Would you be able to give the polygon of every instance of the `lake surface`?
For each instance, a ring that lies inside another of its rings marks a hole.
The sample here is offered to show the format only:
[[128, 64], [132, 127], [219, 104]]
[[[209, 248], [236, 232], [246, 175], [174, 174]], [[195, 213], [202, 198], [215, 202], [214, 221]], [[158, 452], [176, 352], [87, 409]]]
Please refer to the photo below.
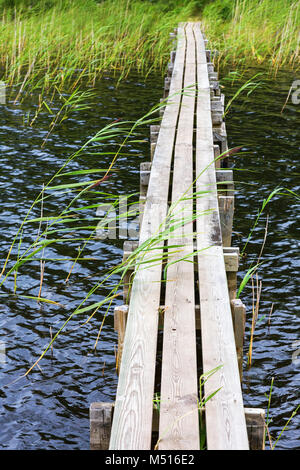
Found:
[[[71, 271], [69, 282], [65, 282], [82, 242], [77, 240], [51, 245], [43, 253], [45, 264], [41, 296], [60, 304], [38, 303], [23, 296], [38, 296], [40, 285], [40, 261], [32, 261], [20, 267], [17, 277], [9, 276], [1, 287], [3, 296], [0, 308], [0, 337], [2, 349], [0, 368], [1, 386], [0, 449], [89, 449], [89, 404], [95, 401], [112, 401], [115, 397], [117, 382], [115, 359], [117, 336], [113, 326], [113, 306], [109, 309], [96, 350], [92, 350], [107, 307], [101, 307], [89, 322], [83, 326], [89, 315], [74, 316], [37, 367], [26, 377], [20, 378], [34, 363], [50, 340], [90, 290], [110, 268], [121, 261], [123, 240], [90, 240], [84, 251], [85, 260], [79, 260]], [[264, 239], [266, 219], [268, 213], [268, 231], [259, 271], [262, 288], [259, 315], [254, 337], [252, 367], [247, 366], [252, 309], [252, 293], [251, 282], [240, 295], [247, 307], [247, 323], [245, 341], [243, 393], [245, 406], [267, 408], [271, 381], [274, 377], [270, 414], [270, 433], [276, 439], [299, 402], [300, 335], [299, 294], [299, 234], [297, 221], [299, 205], [294, 197], [277, 194], [267, 206], [246, 248], [247, 255], [240, 263], [239, 282], [251, 264], [257, 260]], [[33, 96], [20, 105], [13, 105], [13, 97], [1, 108], [0, 131], [0, 228], [1, 266], [6, 258], [11, 242], [34, 199], [67, 158], [103, 127], [116, 120], [137, 120], [162, 98], [163, 79], [159, 76], [151, 76], [146, 81], [134, 74], [117, 86], [117, 79], [108, 75], [97, 84], [94, 97], [89, 100], [91, 109], [75, 112], [50, 135], [45, 146], [40, 147], [48, 131], [51, 118], [45, 108], [32, 127], [28, 126], [37, 106], [37, 95]], [[289, 72], [281, 72], [275, 79], [262, 75], [253, 80], [264, 81], [251, 95], [241, 94], [234, 101], [226, 118], [229, 147], [244, 146], [235, 161], [236, 201], [233, 245], [242, 249], [264, 199], [278, 186], [299, 192], [299, 137], [300, 105], [295, 105], [289, 100], [283, 112], [282, 108], [295, 75]], [[112, 175], [100, 189], [110, 195], [131, 194], [139, 191], [139, 163], [150, 159], [148, 126], [143, 126], [137, 138], [138, 142], [125, 145]], [[107, 155], [80, 155], [66, 171], [108, 167], [113, 156], [108, 152], [116, 152], [120, 138], [112, 136], [103, 148]], [[70, 192], [58, 191], [56, 197], [46, 200], [33, 211], [33, 217], [54, 215], [70, 201]], [[294, 417], [276, 445], [276, 449], [299, 449], [299, 415]], [[38, 223], [25, 225], [20, 252], [36, 239], [40, 227]], [[245, 80], [260, 71], [251, 69], [241, 82], [224, 81], [227, 102]], [[103, 286], [90, 297], [90, 302], [98, 302], [108, 294], [109, 286]], [[84, 199], [85, 204], [93, 204], [104, 197], [95, 191]], [[57, 112], [62, 104], [56, 99], [50, 107]], [[85, 176], [74, 175], [68, 180], [75, 183]], [[86, 211], [90, 217], [95, 216], [95, 208]], [[220, 72], [224, 78], [230, 70]], [[17, 244], [12, 256], [17, 256]]]

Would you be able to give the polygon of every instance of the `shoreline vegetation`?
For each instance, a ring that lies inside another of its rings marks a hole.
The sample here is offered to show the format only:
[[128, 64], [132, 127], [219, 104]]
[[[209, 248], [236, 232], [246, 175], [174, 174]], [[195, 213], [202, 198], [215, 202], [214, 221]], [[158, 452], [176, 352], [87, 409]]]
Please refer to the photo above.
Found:
[[238, 68], [244, 68], [248, 66], [265, 64], [266, 68], [269, 68], [271, 73], [276, 75], [279, 69], [286, 68], [293, 70], [299, 70], [300, 39], [300, 2], [293, 0], [217, 0], [213, 2], [201, 1], [205, 5], [202, 12], [202, 23], [207, 37], [217, 52], [215, 63], [223, 65], [230, 64], [234, 65]]
[[250, 65], [265, 63], [267, 68], [276, 73], [280, 68], [299, 69], [300, 23], [300, 4], [294, 0], [221, 0], [167, 0], [97, 0], [0, 0], [0, 79], [10, 86], [18, 86], [23, 96], [37, 89], [43, 92], [57, 89], [72, 92], [81, 82], [93, 86], [105, 71], [115, 72], [123, 79], [134, 69], [146, 76], [155, 70], [164, 74], [172, 47], [168, 34], [182, 21], [200, 20], [207, 36], [216, 52], [214, 56], [215, 65], [231, 64], [238, 68], [244, 68]]

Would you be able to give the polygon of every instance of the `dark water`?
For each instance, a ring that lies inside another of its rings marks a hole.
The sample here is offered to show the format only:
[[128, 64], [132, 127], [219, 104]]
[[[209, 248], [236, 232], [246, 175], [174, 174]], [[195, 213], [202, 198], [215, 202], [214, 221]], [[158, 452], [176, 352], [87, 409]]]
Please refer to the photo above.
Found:
[[[269, 395], [271, 381], [274, 377], [270, 411], [272, 422], [270, 426], [271, 434], [276, 439], [299, 402], [300, 339], [299, 282], [299, 201], [294, 197], [277, 194], [266, 207], [260, 220], [246, 249], [247, 256], [240, 266], [240, 280], [248, 268], [257, 261], [263, 242], [268, 213], [267, 237], [261, 259], [263, 263], [259, 270], [259, 278], [262, 282], [262, 288], [258, 321], [255, 329], [252, 367], [248, 369], [245, 361], [243, 388], [246, 406], [267, 408], [268, 401], [264, 394]], [[278, 187], [299, 193], [300, 183], [299, 174], [299, 143], [300, 105], [293, 104], [291, 97], [282, 112], [290, 86], [297, 77], [294, 73], [287, 73], [278, 74], [276, 80], [264, 75], [254, 78], [255, 82], [264, 81], [249, 97], [241, 96], [234, 102], [227, 118], [228, 146], [233, 147], [243, 145], [243, 152], [250, 152], [236, 159], [234, 165], [237, 169], [234, 176], [237, 190], [234, 229], [237, 233], [232, 244], [242, 248], [264, 200]], [[278, 449], [300, 449], [300, 414], [293, 418], [276, 445]], [[247, 306], [247, 321], [245, 355], [248, 351], [252, 313], [252, 288], [250, 282], [241, 296]], [[229, 97], [240, 87], [235, 84], [231, 89], [224, 88]], [[247, 78], [252, 77], [260, 71], [252, 69]], [[271, 303], [275, 304], [270, 318]]]
[[[96, 401], [112, 401], [115, 396], [117, 381], [115, 366], [116, 333], [113, 328], [113, 307], [109, 310], [96, 351], [93, 347], [106, 310], [102, 306], [87, 325], [78, 328], [87, 318], [87, 314], [72, 318], [63, 334], [55, 341], [53, 352], [49, 351], [30, 375], [10, 384], [28, 370], [48, 343], [51, 327], [54, 334], [86, 294], [105, 273], [122, 259], [122, 240], [93, 240], [86, 247], [85, 256], [93, 259], [78, 262], [72, 272], [69, 283], [64, 283], [73, 261], [58, 262], [51, 259], [76, 256], [81, 242], [75, 240], [66, 244], [59, 243], [47, 248], [42, 296], [63, 305], [39, 304], [20, 295], [38, 296], [40, 281], [40, 262], [31, 262], [20, 268], [17, 278], [17, 296], [3, 297], [0, 307], [1, 342], [6, 348], [0, 366], [1, 382], [0, 449], [89, 449], [89, 426], [88, 411], [90, 403]], [[266, 408], [272, 376], [274, 380], [270, 412], [272, 436], [276, 438], [296, 407], [299, 397], [299, 361], [296, 350], [300, 347], [298, 297], [299, 261], [298, 257], [297, 206], [295, 198], [277, 195], [267, 207], [247, 247], [247, 256], [241, 264], [239, 279], [258, 256], [264, 235], [265, 215], [269, 212], [268, 235], [261, 260], [263, 264], [259, 272], [262, 286], [259, 320], [255, 330], [252, 367], [248, 369], [245, 361], [243, 386], [245, 406]], [[49, 116], [42, 112], [33, 129], [22, 124], [29, 110], [34, 115], [34, 106], [30, 101], [20, 106], [9, 104], [1, 109], [0, 134], [1, 167], [0, 174], [0, 233], [2, 265], [12, 240], [33, 199], [66, 159], [101, 128], [116, 119], [137, 119], [162, 97], [162, 79], [156, 75], [145, 82], [133, 75], [116, 89], [116, 79], [105, 77], [97, 87], [91, 109], [76, 113], [50, 136], [46, 146], [40, 149], [49, 125]], [[234, 103], [226, 120], [230, 147], [243, 145], [243, 151], [249, 151], [235, 162], [235, 177], [237, 185], [234, 244], [242, 247], [264, 198], [278, 185], [296, 191], [299, 180], [298, 160], [300, 107], [289, 102], [282, 115], [281, 111], [294, 75], [283, 72], [276, 80], [265, 79], [265, 84], [248, 97], [241, 95]], [[117, 170], [102, 189], [116, 195], [136, 192], [139, 188], [139, 162], [149, 159], [149, 142], [125, 145], [124, 152], [130, 155], [120, 157], [116, 166]], [[278, 449], [299, 449], [299, 417], [295, 416], [277, 444]], [[83, 154], [71, 165], [70, 170], [108, 167], [112, 155], [91, 156]], [[59, 194], [56, 200], [45, 201], [45, 215], [54, 214], [69, 201], [69, 194]], [[245, 288], [242, 297], [248, 308], [245, 353], [245, 359], [249, 343], [249, 327], [251, 320], [252, 291], [250, 286]], [[36, 239], [38, 228], [36, 224], [25, 227], [23, 238], [23, 248]], [[99, 302], [108, 292], [108, 287], [102, 287], [91, 296], [91, 302]], [[2, 293], [7, 294], [15, 289], [12, 275], [2, 286]], [[104, 150], [116, 152], [118, 139], [111, 138]], [[226, 97], [232, 96], [239, 84], [226, 84]], [[94, 204], [101, 198], [94, 193], [85, 199], [85, 203]], [[149, 130], [146, 126], [138, 139], [149, 138]], [[273, 302], [274, 306], [269, 326], [269, 312]], [[38, 218], [41, 205], [33, 214]], [[89, 213], [92, 217], [95, 211], [91, 209]], [[75, 175], [71, 181], [79, 181]]]

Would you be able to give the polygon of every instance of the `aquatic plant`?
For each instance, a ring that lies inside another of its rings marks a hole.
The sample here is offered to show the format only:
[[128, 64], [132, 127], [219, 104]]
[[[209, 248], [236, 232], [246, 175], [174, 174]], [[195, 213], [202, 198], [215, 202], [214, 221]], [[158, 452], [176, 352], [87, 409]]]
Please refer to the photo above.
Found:
[[243, 68], [250, 63], [268, 63], [275, 72], [281, 67], [286, 66], [297, 69], [299, 65], [299, 38], [300, 10], [299, 3], [285, 0], [244, 0], [207, 2], [194, 0], [169, 1], [113, 0], [85, 0], [71, 1], [53, 0], [32, 2], [24, 0], [2, 0], [0, 18], [0, 78], [10, 86], [19, 85], [18, 99], [38, 88], [42, 95], [56, 86], [60, 91], [65, 90], [72, 91], [82, 82], [93, 85], [106, 70], [117, 71], [123, 79], [134, 68], [146, 76], [153, 70], [160, 70], [164, 73], [172, 45], [168, 34], [180, 23], [190, 19], [201, 20], [207, 36], [217, 51], [214, 55], [214, 61], [217, 65], [230, 63]]
[[278, 442], [281, 438], [283, 434], [286, 430], [287, 429], [290, 422], [297, 414], [300, 408], [300, 404], [295, 408], [282, 429], [279, 433], [276, 439], [271, 436], [269, 426], [272, 421], [272, 418], [270, 417], [271, 401], [273, 391], [274, 381], [274, 377], [272, 377], [270, 387], [269, 394], [265, 394], [265, 395], [268, 400], [267, 408], [267, 412], [265, 424], [265, 439], [267, 436], [269, 440], [270, 450], [274, 450]]
[[245, 0], [217, 0], [205, 4], [201, 16], [202, 23], [206, 35], [217, 52], [214, 56], [215, 63], [219, 65], [228, 63], [233, 64], [240, 68], [244, 68], [253, 63], [265, 64], [276, 73], [280, 67], [287, 67], [299, 69], [300, 35], [300, 5], [298, 1], [288, 0]]
[[[255, 329], [258, 318], [262, 286], [262, 281], [258, 281], [258, 270], [263, 264], [261, 259], [267, 235], [268, 221], [268, 214], [266, 220], [265, 232], [263, 242], [255, 264], [252, 262], [248, 268], [241, 282], [237, 291], [236, 298], [239, 298], [245, 287], [251, 279], [252, 291], [252, 315], [250, 333], [248, 353], [248, 366], [251, 366], [252, 362], [252, 355], [254, 336]], [[258, 224], [261, 217], [267, 207], [277, 195], [295, 198], [299, 200], [300, 196], [295, 192], [285, 188], [277, 187], [269, 194], [267, 198], [264, 198], [261, 206], [255, 219], [252, 227], [249, 232], [248, 236], [241, 251], [241, 258], [245, 255], [248, 244], [253, 235], [253, 233]], [[256, 279], [255, 288], [254, 283], [254, 275]]]
[[179, 7], [171, 9], [162, 2], [155, 3], [136, 0], [105, 0], [99, 3], [93, 0], [79, 0], [75, 2], [69, 1], [53, 0], [49, 2], [38, 1], [30, 8], [31, 2], [4, 2], [0, 18], [0, 67], [3, 71], [1, 78], [9, 85], [18, 84], [20, 88], [18, 95], [24, 94], [38, 87], [42, 94], [55, 86], [60, 90], [72, 91], [80, 81], [93, 85], [105, 70], [121, 72], [121, 78], [126, 77], [134, 67], [146, 76], [154, 69], [165, 70], [172, 45], [169, 39], [169, 34], [180, 22], [188, 19], [193, 8], [193, 2], [180, 1]]

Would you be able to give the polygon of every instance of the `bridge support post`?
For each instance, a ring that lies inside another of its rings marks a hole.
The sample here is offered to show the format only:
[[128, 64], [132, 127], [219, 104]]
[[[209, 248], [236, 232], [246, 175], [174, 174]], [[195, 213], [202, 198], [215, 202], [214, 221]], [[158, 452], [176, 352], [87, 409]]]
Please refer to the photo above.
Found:
[[[129, 304], [130, 294], [131, 277], [133, 273], [134, 269], [133, 265], [132, 268], [127, 271], [123, 279], [123, 299], [125, 304]], [[123, 245], [123, 262], [125, 262], [133, 251], [138, 247], [138, 242], [133, 240], [126, 240]]]
[[165, 79], [164, 84], [164, 98], [167, 98], [169, 94], [170, 85], [171, 81], [171, 79], [168, 75]]
[[158, 125], [151, 125], [150, 128], [150, 151], [151, 161], [152, 161], [154, 154], [155, 149], [157, 141], [160, 128], [160, 126]]
[[222, 235], [222, 241], [224, 247], [231, 247], [232, 228], [233, 224], [234, 206], [234, 195], [224, 196], [219, 195], [218, 198], [219, 208], [220, 220]]
[[239, 264], [239, 247], [223, 247], [225, 265], [229, 295], [230, 299], [231, 300], [236, 298], [237, 282], [237, 275]]
[[114, 403], [102, 402], [95, 402], [90, 404], [90, 450], [107, 450], [109, 447], [109, 443], [111, 431], [111, 427], [113, 411]]
[[[141, 227], [143, 215], [145, 202], [146, 200], [147, 191], [149, 183], [151, 166], [151, 162], [142, 162], [140, 165], [140, 188], [139, 209], [139, 224]], [[154, 143], [150, 145], [157, 145]]]
[[220, 155], [220, 149], [219, 145], [215, 144], [214, 145], [214, 152], [215, 166], [216, 170], [221, 168], [221, 159], [218, 159], [218, 158]]
[[245, 328], [246, 310], [245, 306], [240, 299], [231, 299], [231, 307], [233, 322], [234, 331], [236, 347], [239, 370], [241, 382], [243, 375], [243, 349]]
[[124, 340], [126, 328], [128, 313], [128, 305], [120, 305], [115, 307], [114, 312], [114, 328], [118, 333], [118, 348], [116, 356], [116, 368], [119, 372], [122, 357]]
[[265, 450], [265, 410], [258, 408], [245, 408], [245, 415], [248, 435], [249, 443], [250, 450]]

